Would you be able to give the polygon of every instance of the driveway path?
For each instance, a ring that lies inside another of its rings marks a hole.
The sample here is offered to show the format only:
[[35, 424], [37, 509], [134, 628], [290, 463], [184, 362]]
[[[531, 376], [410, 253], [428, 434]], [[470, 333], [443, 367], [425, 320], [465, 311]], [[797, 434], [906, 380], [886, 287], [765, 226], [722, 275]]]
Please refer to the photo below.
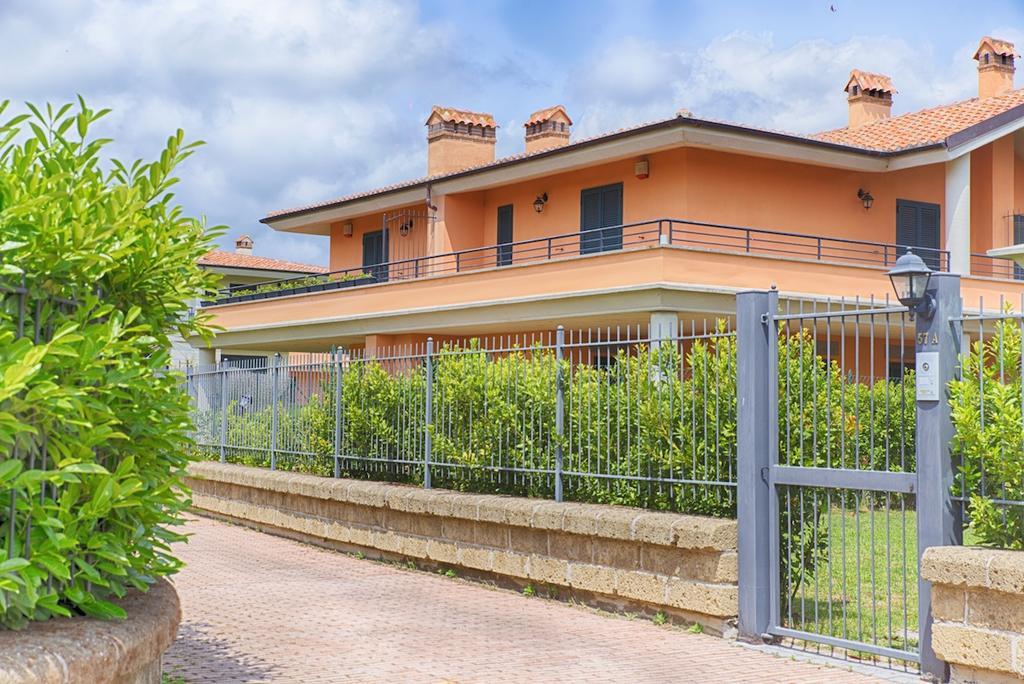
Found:
[[721, 639], [616, 616], [450, 578], [365, 560], [204, 518], [193, 518], [188, 525], [192, 542], [176, 548], [188, 565], [174, 580], [182, 602], [183, 618], [177, 641], [165, 655], [165, 671], [191, 684], [201, 682], [414, 682], [467, 684], [471, 682], [828, 682], [834, 684], [878, 681], [846, 670], [797, 661], [738, 646]]

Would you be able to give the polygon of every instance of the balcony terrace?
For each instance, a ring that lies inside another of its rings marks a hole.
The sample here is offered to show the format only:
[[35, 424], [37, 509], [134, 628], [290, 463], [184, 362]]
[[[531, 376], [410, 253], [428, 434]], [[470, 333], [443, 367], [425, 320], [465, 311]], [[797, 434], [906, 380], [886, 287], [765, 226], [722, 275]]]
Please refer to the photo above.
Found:
[[[735, 293], [775, 285], [783, 298], [795, 301], [854, 299], [882, 302], [892, 294], [886, 272], [907, 248], [900, 245], [671, 219], [659, 219], [589, 231], [417, 257], [319, 275], [227, 289], [205, 307], [224, 331], [218, 334], [218, 347], [242, 350], [325, 351], [336, 345], [362, 345], [371, 336], [385, 336], [392, 340], [436, 336], [548, 330], [558, 325], [606, 326], [646, 324], [651, 311], [677, 312], [684, 321], [728, 317], [735, 312]], [[963, 278], [964, 300], [998, 303], [1001, 298], [1016, 302], [1024, 292], [1024, 282], [1013, 280], [1013, 263], [980, 256], [977, 260], [992, 270]], [[915, 250], [936, 270], [949, 271], [949, 255], [945, 250]]]
[[[489, 269], [559, 260], [588, 255], [658, 247], [690, 248], [724, 253], [762, 255], [784, 258], [887, 268], [908, 248], [900, 245], [674, 219], [656, 219], [584, 232], [578, 231], [547, 237], [386, 262], [368, 267], [339, 270], [322, 274], [270, 281], [257, 285], [241, 285], [221, 290], [215, 300], [204, 302], [204, 306], [244, 303], [257, 300], [478, 271]], [[1013, 263], [975, 254], [981, 270], [978, 275], [1013, 278]], [[935, 270], [949, 270], [948, 251], [922, 248], [913, 248]]]

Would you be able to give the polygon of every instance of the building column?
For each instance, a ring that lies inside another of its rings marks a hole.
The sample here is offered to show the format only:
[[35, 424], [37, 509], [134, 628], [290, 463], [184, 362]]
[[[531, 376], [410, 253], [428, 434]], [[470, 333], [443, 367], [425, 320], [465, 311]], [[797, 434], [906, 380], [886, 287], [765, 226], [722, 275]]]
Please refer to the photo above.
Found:
[[679, 329], [679, 321], [678, 314], [674, 312], [657, 311], [650, 314], [648, 337], [652, 342], [652, 349], [656, 340], [669, 339], [678, 337]]
[[199, 367], [210, 366], [214, 366], [217, 362], [218, 350], [212, 347], [199, 347], [197, 350], [197, 363]]
[[945, 192], [945, 225], [946, 249], [949, 253], [950, 271], [964, 275], [969, 275], [971, 262], [970, 185], [971, 170], [970, 163], [971, 154], [965, 154], [946, 163]]
[[1012, 222], [1012, 217], [1015, 207], [1015, 181], [1014, 174], [1015, 168], [1014, 136], [1007, 136], [992, 143], [992, 164], [991, 175], [992, 197], [991, 233], [989, 243], [993, 249], [1014, 244]]

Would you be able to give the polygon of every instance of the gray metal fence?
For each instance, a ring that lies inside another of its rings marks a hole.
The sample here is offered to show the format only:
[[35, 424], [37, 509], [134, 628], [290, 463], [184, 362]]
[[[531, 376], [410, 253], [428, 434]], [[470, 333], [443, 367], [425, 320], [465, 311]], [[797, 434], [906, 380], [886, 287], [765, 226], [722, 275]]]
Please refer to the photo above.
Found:
[[408, 482], [482, 492], [503, 492], [560, 499], [616, 502], [657, 508], [729, 515], [735, 512], [735, 335], [725, 324], [691, 324], [688, 330], [621, 327], [436, 341], [392, 347], [252, 359], [189, 371], [188, 385], [196, 410], [196, 444], [206, 454], [227, 461], [340, 476]]
[[983, 298], [968, 308], [970, 312], [952, 321], [961, 339], [961, 354], [950, 396], [956, 433], [952, 445], [952, 453], [956, 470], [953, 492], [964, 525], [971, 525], [966, 531], [968, 543], [980, 541], [1008, 546], [1024, 538], [1024, 395], [1022, 391], [1022, 373], [1024, 369], [1024, 295], [1018, 301], [1010, 302], [1003, 298], [987, 304]]
[[961, 543], [965, 523], [969, 541], [1011, 546], [1024, 537], [1024, 297], [1013, 312], [1005, 301], [963, 309], [958, 276], [940, 272], [932, 276], [933, 308], [916, 316], [889, 301], [841, 300], [779, 306], [776, 292], [743, 292], [737, 299], [736, 331], [720, 323], [650, 330], [629, 327], [556, 331], [486, 338], [430, 340], [420, 345], [274, 357], [191, 371], [187, 378], [196, 409], [196, 443], [209, 456], [223, 460], [339, 476], [407, 482], [465, 490], [623, 504], [739, 518], [739, 633], [746, 639], [781, 639], [839, 657], [913, 670], [941, 679], [949, 674], [930, 648], [931, 586], [918, 576], [920, 554], [929, 546]]

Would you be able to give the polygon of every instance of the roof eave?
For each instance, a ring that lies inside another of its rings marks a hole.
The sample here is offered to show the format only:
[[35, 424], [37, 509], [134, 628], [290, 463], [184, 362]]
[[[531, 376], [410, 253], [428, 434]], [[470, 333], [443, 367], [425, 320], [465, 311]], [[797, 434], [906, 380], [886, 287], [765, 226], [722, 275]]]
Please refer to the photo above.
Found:
[[[717, 133], [737, 139], [742, 138], [769, 143], [778, 153], [760, 155], [791, 159], [808, 163], [844, 166], [866, 170], [885, 171], [887, 159], [942, 147], [947, 143], [940, 142], [894, 151], [877, 150], [820, 140], [779, 132], [754, 129], [737, 124], [687, 117], [674, 118], [572, 144], [465, 170], [439, 177], [427, 178], [417, 182], [367, 195], [264, 217], [259, 221], [277, 230], [326, 234], [324, 229], [304, 230], [296, 219], [332, 212], [347, 206], [358, 207], [362, 215], [422, 200], [426, 187], [447, 185], [467, 178], [513, 167], [528, 165], [604, 145], [611, 146], [624, 139], [665, 130], [679, 129], [682, 134], [675, 145], [680, 146], [714, 147], [687, 135], [686, 131]], [[815, 151], [833, 160], [832, 164], [816, 158]], [[725, 147], [725, 151], [740, 151]], [[328, 220], [343, 220], [339, 217]]]

